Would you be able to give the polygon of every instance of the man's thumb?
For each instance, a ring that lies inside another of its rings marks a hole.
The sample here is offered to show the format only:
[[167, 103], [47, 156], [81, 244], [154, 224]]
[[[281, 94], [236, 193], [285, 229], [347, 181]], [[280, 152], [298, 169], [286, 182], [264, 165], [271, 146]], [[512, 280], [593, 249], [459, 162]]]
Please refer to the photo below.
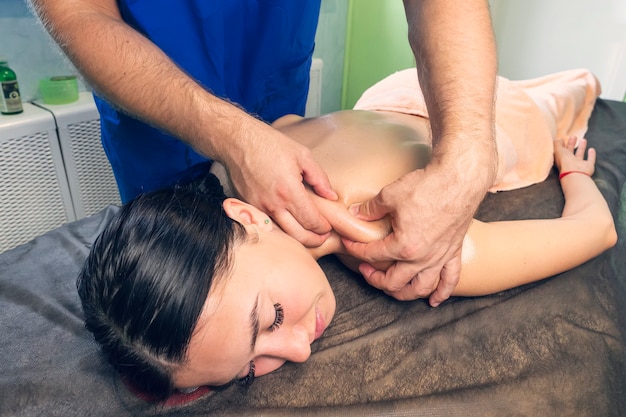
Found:
[[363, 203], [355, 203], [349, 206], [349, 212], [354, 216], [362, 220], [371, 221], [379, 219], [385, 216], [387, 214], [376, 203], [375, 198]]

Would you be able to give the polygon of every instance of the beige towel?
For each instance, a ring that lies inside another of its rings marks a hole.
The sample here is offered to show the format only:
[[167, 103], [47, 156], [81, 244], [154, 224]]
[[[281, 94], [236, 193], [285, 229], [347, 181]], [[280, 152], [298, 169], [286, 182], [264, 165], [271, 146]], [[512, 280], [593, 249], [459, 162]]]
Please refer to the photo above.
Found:
[[[499, 157], [498, 175], [490, 191], [494, 192], [525, 187], [545, 180], [553, 164], [553, 148], [552, 141], [558, 138], [566, 139], [572, 136], [583, 137], [596, 99], [600, 94], [601, 88], [597, 78], [586, 69], [578, 69], [553, 74], [529, 80], [514, 81], [498, 76], [496, 107], [496, 138]], [[415, 115], [428, 118], [428, 114], [415, 69], [407, 69], [391, 75], [368, 89], [355, 104], [354, 109], [391, 111]]]

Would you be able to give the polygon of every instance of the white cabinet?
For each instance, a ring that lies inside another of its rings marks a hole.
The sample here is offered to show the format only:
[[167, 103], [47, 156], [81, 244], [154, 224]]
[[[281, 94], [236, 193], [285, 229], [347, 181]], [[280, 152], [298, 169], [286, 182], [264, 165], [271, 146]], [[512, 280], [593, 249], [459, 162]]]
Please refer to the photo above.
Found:
[[91, 93], [83, 92], [77, 102], [64, 105], [52, 105], [24, 103], [24, 112], [18, 115], [0, 116], [0, 252], [12, 248], [62, 224], [94, 214], [110, 204], [120, 204], [120, 198], [113, 174], [100, 142], [100, 120]]
[[18, 115], [0, 115], [0, 251], [4, 251], [75, 218], [56, 130], [56, 126], [52, 114], [29, 103], [24, 103], [24, 112]]
[[49, 105], [37, 102], [37, 105], [50, 111], [55, 118], [65, 169], [67, 174], [72, 202], [77, 220], [95, 213], [109, 204], [120, 204], [119, 194], [112, 170], [101, 145], [100, 132], [100, 119], [91, 93], [82, 92], [77, 102], [65, 105]]

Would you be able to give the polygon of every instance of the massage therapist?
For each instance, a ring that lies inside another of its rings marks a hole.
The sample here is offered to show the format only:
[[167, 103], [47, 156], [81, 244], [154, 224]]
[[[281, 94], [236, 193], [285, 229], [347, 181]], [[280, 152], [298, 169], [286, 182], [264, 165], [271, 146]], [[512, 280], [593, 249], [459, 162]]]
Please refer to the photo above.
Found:
[[[32, 0], [34, 8], [52, 35], [93, 88], [101, 118], [103, 146], [110, 160], [124, 203], [143, 192], [154, 190], [206, 170], [210, 159], [225, 164], [238, 192], [244, 199], [266, 212], [286, 231], [307, 246], [321, 245], [331, 228], [304, 191], [307, 186], [326, 199], [337, 198], [325, 173], [313, 159], [309, 150], [267, 125], [286, 113], [304, 113], [310, 67], [321, 0]], [[352, 208], [354, 215], [364, 219], [392, 217], [393, 232], [385, 240], [368, 244], [345, 242], [352, 254], [369, 261], [396, 260], [387, 271], [377, 271], [367, 262], [359, 267], [368, 282], [392, 295], [407, 298], [429, 297], [433, 307], [447, 299], [459, 280], [461, 243], [471, 219], [495, 175], [496, 165], [493, 119], [496, 55], [487, 0], [404, 0], [409, 29], [409, 41], [414, 52], [433, 130], [433, 162], [424, 170], [414, 171], [384, 188], [374, 199]]]

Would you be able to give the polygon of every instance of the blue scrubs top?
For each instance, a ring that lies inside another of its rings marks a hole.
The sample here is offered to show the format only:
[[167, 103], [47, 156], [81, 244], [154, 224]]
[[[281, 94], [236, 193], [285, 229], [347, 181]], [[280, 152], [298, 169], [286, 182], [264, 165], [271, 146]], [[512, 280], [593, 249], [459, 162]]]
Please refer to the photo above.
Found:
[[[194, 79], [214, 94], [237, 103], [247, 111], [268, 122], [290, 113], [303, 115], [308, 92], [309, 74], [321, 0], [117, 0], [124, 20], [158, 46]], [[208, 161], [184, 143], [121, 112], [96, 96], [96, 103], [101, 116], [102, 143], [113, 168], [123, 202], [128, 201], [140, 193], [167, 186], [207, 168]]]

